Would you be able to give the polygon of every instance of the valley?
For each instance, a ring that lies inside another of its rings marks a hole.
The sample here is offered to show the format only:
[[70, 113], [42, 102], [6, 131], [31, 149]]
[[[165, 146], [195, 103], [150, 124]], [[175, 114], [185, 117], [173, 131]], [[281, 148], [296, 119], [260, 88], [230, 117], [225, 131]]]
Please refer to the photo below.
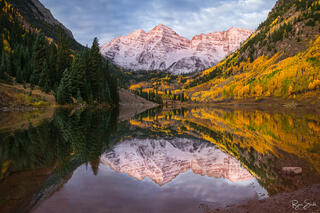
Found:
[[[273, 107], [294, 106], [319, 106], [319, 49], [319, 35], [320, 25], [318, 18], [320, 14], [318, 2], [307, 1], [303, 3], [293, 0], [286, 2], [279, 0], [268, 16], [266, 20], [260, 24], [255, 32], [248, 30], [234, 27], [222, 32], [218, 32], [196, 35], [190, 40], [178, 34], [172, 29], [161, 23], [148, 32], [138, 30], [126, 36], [120, 36], [107, 43], [100, 46], [100, 53], [105, 59], [97, 64], [107, 71], [105, 78], [109, 78], [108, 85], [112, 87], [118, 85], [134, 94], [160, 105], [192, 105], [199, 104], [214, 105], [218, 104], [237, 105], [253, 105], [258, 106], [265, 100], [269, 100]], [[62, 81], [63, 72], [55, 74], [55, 69], [71, 66], [70, 57], [62, 62], [57, 55], [61, 63], [56, 67], [49, 64], [50, 69], [48, 75], [55, 78], [49, 80], [46, 86], [37, 72], [33, 74], [30, 70], [30, 66], [20, 65], [21, 61], [13, 64], [25, 72], [24, 76], [13, 71], [2, 73], [3, 83], [11, 82], [7, 75], [12, 75], [17, 83], [27, 83], [38, 82], [42, 90], [50, 91], [58, 97], [58, 83], [54, 80]], [[75, 82], [78, 77], [83, 78], [83, 73], [79, 70], [69, 74], [73, 80], [71, 90], [63, 95], [72, 96], [59, 101], [59, 104], [76, 103], [76, 99], [83, 100], [92, 104], [93, 100], [85, 87]], [[39, 10], [44, 15], [34, 14], [34, 17], [44, 17], [43, 22], [57, 26], [61, 25], [68, 39], [73, 39], [72, 35], [41, 6]], [[96, 84], [94, 78], [101, 78], [103, 73], [91, 77], [87, 71], [86, 77], [90, 79], [90, 86]], [[38, 4], [30, 3], [27, 9], [21, 8], [21, 3], [13, 3], [23, 13]], [[78, 64], [82, 62], [89, 53], [77, 55]], [[29, 15], [27, 19], [33, 23], [35, 19]], [[49, 31], [44, 30], [46, 36], [51, 36]], [[102, 97], [105, 103], [109, 97]], [[55, 54], [54, 50], [46, 55]], [[112, 99], [117, 99], [117, 95], [113, 95]], [[86, 65], [88, 71], [91, 64]], [[100, 81], [99, 87], [104, 88]], [[118, 82], [112, 85], [116, 78]], [[53, 35], [50, 39], [57, 39]], [[5, 62], [2, 69], [6, 69]], [[10, 51], [10, 45], [6, 47]]]

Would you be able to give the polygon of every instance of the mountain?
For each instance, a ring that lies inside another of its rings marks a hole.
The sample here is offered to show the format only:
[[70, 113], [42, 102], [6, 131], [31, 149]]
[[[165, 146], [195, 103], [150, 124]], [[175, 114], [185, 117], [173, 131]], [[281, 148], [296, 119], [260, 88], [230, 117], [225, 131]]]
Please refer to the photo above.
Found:
[[170, 182], [179, 175], [191, 170], [196, 174], [210, 176], [208, 177], [224, 178], [234, 182], [253, 179], [253, 176], [245, 169], [241, 165], [236, 159], [224, 153], [210, 143], [205, 143], [202, 141], [182, 138], [180, 139], [169, 140], [137, 139], [124, 141], [114, 147], [102, 155], [101, 162], [105, 165], [120, 173], [125, 173], [141, 181], [147, 177], [159, 185], [163, 185]]
[[25, 20], [34, 27], [41, 30], [45, 35], [57, 41], [58, 37], [57, 32], [59, 32], [60, 27], [67, 38], [70, 44], [73, 49], [78, 50], [84, 47], [76, 41], [73, 36], [72, 32], [61, 23], [52, 16], [51, 11], [44, 7], [44, 5], [38, 0], [7, 0], [14, 8], [18, 10]]
[[174, 74], [187, 73], [201, 71], [214, 65], [226, 56], [240, 47], [240, 43], [249, 37], [253, 31], [243, 29], [233, 28], [223, 32], [218, 32], [194, 36], [191, 41], [181, 36], [167, 26], [160, 24], [152, 29], [149, 33], [142, 30], [138, 30], [126, 36], [120, 36], [105, 44], [101, 48], [101, 52], [105, 57], [109, 59], [114, 63], [126, 69], [137, 71], [142, 70], [152, 71], [155, 70], [167, 71]]
[[279, 0], [266, 19], [258, 28], [256, 32], [242, 44], [238, 51], [232, 54], [215, 66], [198, 74], [188, 81], [184, 86], [192, 100], [202, 102], [233, 100], [253, 98], [251, 99], [275, 97], [288, 100], [298, 101], [304, 100], [313, 103], [316, 99], [310, 97], [318, 97], [320, 85], [320, 72], [319, 68], [320, 64], [320, 5], [319, 1], [305, 0]]

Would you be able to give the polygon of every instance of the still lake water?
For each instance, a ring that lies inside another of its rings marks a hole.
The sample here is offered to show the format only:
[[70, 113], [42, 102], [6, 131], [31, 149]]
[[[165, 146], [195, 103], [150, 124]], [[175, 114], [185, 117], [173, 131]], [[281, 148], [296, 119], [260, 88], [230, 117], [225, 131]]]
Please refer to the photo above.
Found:
[[[229, 110], [202, 108], [169, 110], [153, 109], [121, 122], [117, 122], [117, 112], [107, 111], [73, 111], [59, 110], [53, 113], [47, 113], [42, 120], [34, 122], [32, 118], [41, 116], [27, 116], [27, 122], [19, 121], [19, 125], [12, 125], [14, 119], [2, 119], [0, 130], [0, 212], [66, 213], [73, 212], [93, 213], [108, 212], [137, 212], [141, 213], [166, 212], [206, 212], [210, 209], [222, 209], [227, 206], [241, 204], [253, 200], [264, 199], [279, 193], [293, 191], [305, 186], [320, 183], [320, 116], [314, 113], [288, 112], [267, 112], [255, 110]], [[282, 167], [297, 166], [303, 169], [302, 175], [288, 176], [281, 172]], [[2, 116], [21, 117], [16, 115], [0, 114]]]

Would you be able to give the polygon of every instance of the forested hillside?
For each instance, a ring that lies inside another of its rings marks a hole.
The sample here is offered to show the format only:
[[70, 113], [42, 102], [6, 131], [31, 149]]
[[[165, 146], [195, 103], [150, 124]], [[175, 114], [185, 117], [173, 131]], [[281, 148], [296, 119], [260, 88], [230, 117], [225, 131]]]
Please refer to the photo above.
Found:
[[61, 32], [66, 38], [70, 44], [71, 48], [75, 50], [79, 50], [85, 48], [75, 40], [71, 31], [68, 29], [61, 23], [55, 19], [49, 10], [45, 8], [39, 0], [7, 0], [7, 2], [13, 6], [23, 17], [26, 21], [34, 27], [41, 30], [46, 36], [58, 41], [58, 36], [57, 31], [61, 30]]
[[0, 33], [1, 37], [0, 48], [1, 52], [0, 75], [0, 81], [8, 83], [16, 82], [23, 84], [25, 87], [30, 86], [32, 90], [37, 86], [45, 92], [54, 94], [58, 103], [63, 104], [85, 102], [89, 104], [104, 103], [104, 104], [117, 105], [119, 101], [117, 79], [110, 75], [107, 64], [100, 54], [98, 40], [95, 38], [91, 48], [83, 48], [83, 50], [76, 52], [71, 49], [70, 43], [64, 32], [61, 28], [57, 32], [56, 41], [44, 35], [41, 29], [37, 29], [27, 22], [22, 15], [18, 12], [5, 0], [0, 0], [0, 8], [1, 12], [0, 19]]
[[241, 99], [253, 97], [266, 97], [295, 98], [302, 99], [308, 97], [313, 97], [317, 95], [320, 83], [320, 72], [319, 68], [320, 62], [320, 1], [306, 0], [279, 0], [274, 8], [270, 13], [266, 21], [260, 24], [257, 31], [242, 45], [240, 49], [215, 66], [205, 71], [197, 77], [188, 81], [184, 86], [185, 89], [193, 101], [207, 102], [220, 100], [233, 99]]

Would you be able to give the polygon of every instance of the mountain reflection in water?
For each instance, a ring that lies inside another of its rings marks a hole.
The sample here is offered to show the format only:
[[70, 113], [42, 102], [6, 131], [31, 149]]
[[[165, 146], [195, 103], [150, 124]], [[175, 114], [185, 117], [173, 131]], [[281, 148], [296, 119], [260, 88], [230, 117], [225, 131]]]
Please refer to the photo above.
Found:
[[[201, 205], [208, 205], [213, 208], [223, 208], [227, 205], [242, 203], [251, 200], [260, 199], [282, 192], [291, 191], [320, 182], [319, 174], [320, 170], [320, 118], [317, 114], [292, 112], [288, 113], [253, 111], [194, 108], [169, 110], [153, 109], [118, 124], [116, 118], [117, 112], [97, 111], [90, 110], [82, 111], [57, 111], [52, 118], [25, 129], [16, 128], [0, 133], [0, 164], [1, 168], [0, 187], [0, 212], [98, 212], [205, 212]], [[284, 175], [280, 169], [285, 166], [298, 166], [303, 168], [302, 175], [291, 177]]]
[[182, 138], [175, 139], [167, 140], [162, 139], [158, 140], [147, 139], [137, 140], [126, 140], [117, 145], [102, 155], [101, 162], [115, 171], [128, 174], [140, 181], [147, 177], [161, 186], [172, 181], [177, 176], [190, 170], [194, 173], [202, 176], [206, 176], [218, 178], [224, 178], [233, 182], [255, 179], [246, 169], [245, 170], [237, 160], [215, 147], [213, 144], [198, 140]]

